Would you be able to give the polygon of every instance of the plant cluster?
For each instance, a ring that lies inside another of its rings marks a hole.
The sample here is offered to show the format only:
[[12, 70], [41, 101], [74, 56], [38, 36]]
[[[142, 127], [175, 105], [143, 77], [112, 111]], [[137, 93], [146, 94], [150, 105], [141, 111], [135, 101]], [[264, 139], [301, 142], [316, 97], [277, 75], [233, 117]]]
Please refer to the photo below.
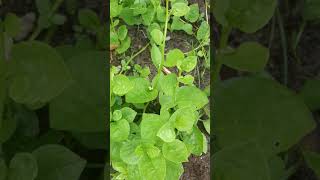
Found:
[[[283, 84], [278, 83], [265, 69], [267, 63], [269, 59], [269, 49], [256, 42], [244, 42], [237, 47], [231, 47], [228, 40], [231, 30], [236, 29], [245, 33], [253, 33], [263, 28], [276, 13], [280, 31], [285, 36], [281, 14], [276, 0], [265, 0], [261, 1], [249, 0], [216, 0], [212, 9], [214, 17], [221, 27], [220, 41], [217, 45], [216, 60], [213, 69], [214, 76], [212, 81], [214, 105], [213, 112], [212, 137], [214, 137], [212, 152], [213, 180], [251, 180], [255, 179], [272, 180], [288, 179], [300, 165], [301, 161], [296, 162], [291, 159], [293, 152], [304, 156], [297, 159], [304, 159], [319, 177], [319, 154], [309, 151], [298, 145], [300, 140], [315, 129], [316, 123], [312, 115], [312, 111], [319, 110], [319, 100], [318, 96], [319, 80], [309, 80], [298, 94], [286, 87], [288, 80], [288, 72], [287, 57], [284, 55], [283, 68]], [[308, 0], [304, 2], [302, 15], [305, 22], [319, 17], [319, 0]], [[241, 72], [246, 72], [245, 75], [225, 80], [219, 77], [223, 65]], [[286, 45], [286, 39], [282, 39], [282, 44]]]
[[[75, 1], [49, 0], [36, 0], [37, 17], [34, 13], [21, 17], [9, 12], [0, 22], [0, 180], [8, 180], [36, 180], [61, 179], [70, 180], [103, 178], [103, 169], [106, 161], [99, 162], [84, 158], [79, 156], [89, 152], [100, 150], [104, 152], [100, 160], [106, 158], [107, 114], [106, 75], [106, 43], [108, 36], [106, 24], [101, 23], [100, 19], [94, 11], [87, 9], [78, 10]], [[73, 24], [73, 33], [68, 35], [69, 40], [63, 39], [56, 40], [56, 35], [62, 26], [66, 28], [71, 20], [78, 23]], [[67, 9], [63, 14], [58, 11], [61, 5], [66, 5]], [[92, 169], [98, 169], [93, 171], [98, 175], [92, 175]]]
[[[191, 154], [199, 156], [207, 152], [207, 138], [197, 125], [204, 123], [209, 132], [209, 121], [204, 121], [208, 116], [208, 94], [195, 85], [195, 78], [191, 73], [201, 62], [209, 69], [209, 54], [208, 50], [210, 33], [208, 21], [206, 14], [200, 12], [198, 4], [189, 4], [187, 0], [167, 0], [163, 2], [156, 0], [137, 1], [127, 0], [123, 1], [117, 0], [112, 0], [110, 4], [111, 9], [110, 18], [110, 48], [116, 52], [121, 61], [121, 66], [112, 66], [110, 70], [110, 100], [110, 138], [111, 142], [110, 153], [113, 171], [111, 175], [113, 179], [140, 180], [138, 179], [178, 180], [184, 171], [182, 163], [187, 161]], [[129, 57], [125, 55], [130, 49], [132, 42], [127, 30], [134, 26], [139, 26], [145, 33], [149, 40], [148, 44], [135, 54]], [[195, 39], [196, 43], [190, 52], [184, 52], [177, 48], [168, 47], [166, 43], [170, 40], [169, 33], [174, 33], [180, 31]], [[151, 75], [149, 67], [143, 67], [135, 63], [134, 59], [144, 50], [149, 50], [150, 60], [156, 70], [155, 75]]]

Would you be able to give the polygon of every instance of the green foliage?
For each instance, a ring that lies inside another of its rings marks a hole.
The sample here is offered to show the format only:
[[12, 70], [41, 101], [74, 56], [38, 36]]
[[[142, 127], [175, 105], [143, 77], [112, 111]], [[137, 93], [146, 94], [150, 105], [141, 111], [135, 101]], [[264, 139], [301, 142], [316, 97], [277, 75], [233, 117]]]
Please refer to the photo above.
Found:
[[[111, 95], [111, 120], [110, 124], [111, 148], [110, 156], [113, 170], [110, 176], [114, 179], [127, 179], [137, 180], [141, 179], [178, 180], [184, 171], [182, 163], [187, 162], [190, 155], [200, 156], [207, 152], [207, 139], [198, 127], [198, 121], [202, 119], [203, 108], [209, 103], [208, 96], [200, 89], [194, 85], [194, 78], [191, 74], [203, 58], [209, 58], [205, 48], [209, 45], [209, 34], [210, 30], [208, 24], [200, 14], [198, 4], [189, 5], [186, 1], [182, 1], [162, 3], [154, 0], [148, 1], [125, 2], [115, 0], [111, 2], [113, 8], [110, 19], [111, 39], [110, 45], [116, 45], [117, 58], [122, 59], [131, 50], [129, 46], [124, 49], [122, 39], [130, 33], [126, 29], [131, 29], [135, 24], [145, 29], [150, 43], [128, 59], [124, 59], [121, 68], [111, 67]], [[195, 47], [189, 52], [184, 52], [177, 48], [167, 48], [166, 44], [169, 40], [168, 31], [173, 32], [177, 30], [183, 30], [189, 35], [193, 35], [199, 49], [203, 49], [203, 57], [198, 57]], [[150, 62], [154, 67], [144, 69], [132, 60], [144, 50], [149, 50]], [[163, 73], [165, 68], [176, 69], [178, 73]], [[156, 69], [155, 75], [150, 73], [150, 69]]]
[[[32, 24], [32, 20], [19, 17], [12, 13], [8, 13], [0, 22], [0, 148], [0, 180], [75, 180], [82, 179], [85, 175], [81, 172], [92, 172], [86, 166], [91, 160], [85, 160], [77, 154], [80, 150], [89, 154], [98, 150], [106, 151], [107, 144], [106, 109], [107, 104], [106, 51], [107, 28], [105, 23], [101, 23], [100, 19], [94, 11], [87, 9], [79, 10], [78, 14], [70, 13], [68, 17], [74, 22], [80, 23], [70, 25], [74, 27], [75, 33], [68, 34], [68, 39], [53, 40], [52, 36], [61, 35], [59, 25], [63, 25], [67, 20], [65, 15], [59, 13], [59, 8], [63, 0], [36, 0], [35, 4], [37, 8], [38, 16], [35, 23], [36, 27], [30, 32], [25, 32], [28, 25], [26, 22]], [[122, 117], [133, 121], [135, 114], [129, 109], [123, 108], [121, 112]], [[126, 28], [121, 28], [121, 39], [127, 36]], [[103, 168], [98, 168], [94, 171], [103, 173]], [[70, 40], [76, 43], [66, 44]], [[52, 44], [58, 44], [58, 47], [53, 47]], [[65, 3], [75, 3], [73, 0]], [[104, 157], [100, 158], [104, 162]]]
[[[267, 24], [273, 15], [278, 1], [272, 0], [255, 1], [251, 0], [216, 0], [212, 9], [214, 17], [222, 27], [219, 45], [216, 51], [216, 60], [213, 69], [213, 91], [214, 106], [213, 110], [214, 122], [210, 128], [210, 121], [204, 121], [203, 125], [214, 140], [213, 145], [214, 150], [211, 160], [214, 164], [213, 171], [213, 179], [224, 180], [239, 180], [248, 179], [271, 180], [288, 179], [296, 169], [296, 165], [288, 161], [292, 152], [298, 153], [301, 149], [293, 149], [304, 137], [315, 129], [316, 125], [311, 112], [319, 109], [319, 99], [318, 95], [319, 83], [316, 79], [308, 80], [299, 94], [280, 84], [270, 75], [265, 71], [269, 58], [269, 49], [256, 42], [243, 42], [237, 47], [230, 47], [228, 41], [233, 28], [246, 33], [252, 33], [260, 30]], [[303, 152], [304, 156], [307, 163], [319, 177], [319, 155], [315, 153]], [[303, 15], [305, 20], [317, 18], [316, 1], [306, 1]], [[227, 66], [232, 69], [239, 72], [237, 77], [221, 80], [219, 76], [223, 66]]]

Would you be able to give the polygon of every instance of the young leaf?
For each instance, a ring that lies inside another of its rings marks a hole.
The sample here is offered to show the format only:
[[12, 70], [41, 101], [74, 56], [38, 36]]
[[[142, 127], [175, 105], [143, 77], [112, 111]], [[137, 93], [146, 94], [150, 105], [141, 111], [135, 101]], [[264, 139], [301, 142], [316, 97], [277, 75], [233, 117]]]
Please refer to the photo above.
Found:
[[151, 36], [153, 40], [157, 45], [161, 45], [164, 40], [163, 34], [160, 30], [156, 29], [154, 29], [153, 31], [152, 29]]
[[149, 81], [143, 78], [133, 78], [131, 81], [134, 85], [133, 89], [130, 91], [125, 95], [126, 101], [128, 103], [145, 103], [153, 100], [157, 98], [158, 92], [158, 90], [154, 89], [151, 88], [151, 85]]
[[173, 49], [169, 51], [166, 57], [165, 66], [169, 67], [173, 67], [176, 66], [177, 62], [177, 61], [185, 59], [184, 58], [184, 53], [179, 49]]
[[121, 54], [125, 52], [130, 48], [131, 43], [131, 39], [128, 35], [123, 41], [121, 41], [120, 47], [117, 48], [116, 51], [118, 54]]
[[162, 63], [162, 54], [159, 48], [159, 47], [154, 44], [152, 45], [151, 54], [151, 58], [154, 65], [157, 69], [160, 68], [160, 67]]
[[190, 8], [189, 12], [185, 15], [186, 20], [187, 20], [193, 23], [197, 21], [199, 17], [199, 5], [197, 4], [193, 4], [189, 6]]
[[115, 142], [120, 142], [126, 140], [128, 138], [130, 131], [130, 126], [127, 120], [123, 119], [116, 122], [111, 122], [110, 125], [110, 138]]
[[168, 75], [162, 76], [159, 78], [159, 83], [160, 87], [164, 94], [170, 96], [174, 96], [175, 92], [177, 88], [177, 78], [176, 74], [173, 73]]
[[118, 29], [118, 38], [122, 41], [126, 38], [128, 31], [127, 27], [125, 25], [121, 25]]
[[147, 140], [154, 143], [155, 142], [157, 137], [157, 133], [161, 127], [162, 127], [165, 122], [164, 122], [160, 120], [160, 116], [155, 114], [143, 114], [141, 123], [140, 124], [141, 133], [141, 137], [143, 140]]
[[138, 140], [135, 139], [128, 141], [122, 144], [120, 151], [120, 156], [122, 161], [130, 165], [134, 165], [138, 164], [141, 157], [136, 154], [136, 150], [140, 143]]
[[174, 115], [171, 116], [169, 121], [172, 122], [174, 122], [174, 127], [178, 129], [180, 131], [188, 131], [192, 130], [193, 126], [195, 123], [197, 119], [197, 117], [195, 113], [195, 111], [193, 107], [185, 107], [187, 108], [183, 108], [179, 109], [172, 114]]
[[171, 122], [168, 122], [166, 123], [161, 127], [157, 133], [157, 136], [161, 138], [164, 142], [173, 142], [175, 140], [176, 136], [174, 129], [174, 127], [173, 127]]
[[165, 178], [166, 173], [166, 162], [162, 155], [155, 158], [150, 158], [149, 156], [145, 155], [144, 155], [140, 161], [138, 165], [141, 176], [145, 179], [154, 179], [161, 180]]
[[122, 74], [114, 76], [113, 81], [113, 90], [112, 88], [113, 93], [117, 95], [122, 96], [126, 94], [131, 90], [133, 89], [134, 85], [125, 75], [120, 75]]
[[210, 35], [210, 27], [208, 23], [204, 21], [205, 22], [202, 22], [197, 32], [197, 40], [200, 41], [204, 41], [208, 39]]
[[192, 85], [194, 81], [194, 77], [191, 75], [185, 75], [187, 76], [182, 76], [178, 77], [178, 81], [181, 83], [188, 85]]
[[129, 122], [133, 122], [137, 114], [137, 112], [132, 109], [128, 107], [125, 107], [121, 109], [122, 114], [122, 118], [127, 120]]
[[189, 72], [191, 71], [196, 67], [197, 63], [197, 56], [190, 56], [186, 57], [186, 58], [182, 60], [178, 60], [177, 65], [178, 68], [183, 71]]
[[181, 30], [186, 32], [187, 34], [192, 35], [193, 33], [193, 28], [191, 24], [183, 22], [179, 17], [173, 17], [173, 20], [171, 26], [171, 31], [177, 30]]
[[199, 89], [195, 87], [189, 86], [179, 87], [176, 93], [176, 103], [177, 103], [179, 108], [188, 107], [190, 107], [190, 105], [195, 106], [197, 110], [200, 109], [206, 105], [209, 101], [205, 93]]
[[74, 180], [78, 180], [86, 164], [86, 160], [83, 159], [76, 154], [71, 151], [63, 146], [59, 145], [46, 145], [38, 148], [32, 153], [37, 160], [38, 168], [38, 174], [37, 179], [48, 179]]
[[181, 163], [175, 163], [167, 160], [166, 163], [166, 178], [164, 179], [169, 180], [176, 180], [180, 178], [184, 171], [184, 169]]
[[193, 127], [192, 133], [190, 134], [188, 134], [183, 137], [183, 141], [186, 145], [189, 152], [198, 156], [201, 156], [204, 150], [203, 144], [205, 138], [201, 132], [198, 128], [199, 127]]
[[190, 8], [186, 3], [182, 3], [178, 2], [176, 4], [175, 2], [172, 6], [172, 14], [175, 16], [179, 17], [184, 16], [189, 12]]
[[188, 161], [189, 153], [185, 144], [181, 141], [177, 139], [172, 142], [168, 143], [164, 143], [162, 147], [162, 151], [165, 158], [173, 162], [177, 163], [186, 162]]

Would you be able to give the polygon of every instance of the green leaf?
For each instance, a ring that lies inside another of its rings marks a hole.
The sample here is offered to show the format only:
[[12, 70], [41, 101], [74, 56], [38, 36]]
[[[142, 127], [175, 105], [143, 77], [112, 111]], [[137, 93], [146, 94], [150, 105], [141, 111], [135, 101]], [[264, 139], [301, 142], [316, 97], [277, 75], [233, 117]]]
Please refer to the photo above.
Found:
[[198, 128], [199, 127], [193, 127], [192, 133], [190, 134], [188, 134], [183, 137], [183, 141], [186, 145], [189, 152], [198, 156], [201, 156], [203, 151], [204, 151], [203, 145], [204, 139], [205, 138], [201, 132]]
[[112, 119], [115, 121], [118, 121], [122, 119], [122, 112], [119, 110], [115, 110], [112, 115]]
[[302, 88], [300, 92], [300, 95], [304, 100], [306, 104], [310, 109], [310, 110], [314, 111], [320, 109], [320, 97], [318, 93], [320, 90], [320, 80], [312, 79], [308, 79]]
[[183, 71], [189, 72], [191, 71], [196, 67], [197, 63], [197, 56], [190, 56], [186, 57], [186, 58], [182, 60], [178, 60], [177, 65], [178, 68]]
[[194, 106], [197, 110], [200, 109], [206, 105], [209, 101], [205, 93], [199, 89], [195, 87], [188, 86], [179, 87], [176, 93], [176, 103], [177, 103], [179, 108], [188, 107], [190, 107], [190, 105]]
[[203, 121], [203, 124], [207, 132], [210, 134], [210, 120], [205, 120], [207, 121]]
[[165, 66], [169, 67], [173, 67], [176, 66], [177, 62], [177, 61], [185, 59], [184, 58], [184, 53], [179, 49], [173, 49], [169, 51], [166, 57]]
[[162, 63], [162, 54], [159, 48], [159, 47], [154, 44], [152, 45], [151, 54], [151, 58], [154, 65], [157, 69], [160, 68], [160, 67]]
[[145, 103], [153, 100], [157, 98], [158, 94], [158, 92], [156, 89], [152, 89], [149, 81], [143, 78], [134, 78], [130, 81], [134, 84], [134, 88], [126, 94], [126, 102], [129, 103]]
[[186, 108], [181, 108], [174, 112], [172, 116], [171, 116], [169, 121], [174, 122], [174, 127], [178, 129], [180, 131], [188, 131], [192, 130], [193, 126], [198, 118], [195, 113], [194, 107], [184, 107]]
[[144, 155], [138, 164], [139, 170], [143, 179], [153, 179], [162, 180], [165, 178], [166, 172], [166, 162], [162, 155], [155, 158], [150, 158], [149, 156], [145, 155]]
[[16, 37], [20, 33], [22, 29], [21, 25], [21, 21], [19, 17], [18, 18], [15, 14], [11, 13], [8, 13], [6, 16], [4, 21], [5, 31], [9, 36], [13, 38], [14, 37]]
[[186, 20], [188, 20], [188, 21], [193, 23], [197, 21], [199, 17], [199, 5], [197, 4], [193, 4], [189, 6], [190, 10], [189, 11], [185, 16]]
[[146, 150], [147, 155], [151, 158], [155, 158], [159, 156], [160, 154], [160, 149], [157, 147], [153, 145], [149, 144], [145, 145], [144, 146]]
[[193, 33], [193, 28], [191, 24], [190, 23], [186, 23], [182, 21], [179, 17], [175, 17], [171, 18], [173, 19], [171, 26], [171, 31], [177, 30], [181, 30], [186, 32], [187, 34], [192, 35]]
[[141, 137], [143, 140], [147, 140], [150, 142], [155, 143], [155, 142], [157, 138], [157, 133], [161, 127], [162, 127], [165, 122], [161, 120], [159, 115], [155, 114], [143, 114], [141, 123], [140, 124], [141, 133]]
[[317, 177], [320, 177], [320, 155], [318, 153], [309, 151], [305, 151], [304, 153], [303, 151], [303, 155], [308, 166], [313, 170]]
[[67, 20], [65, 16], [61, 14], [54, 14], [51, 19], [52, 23], [56, 25], [63, 25], [66, 21]]
[[147, 11], [146, 3], [143, 1], [141, 1], [141, 2], [133, 4], [131, 7], [132, 10], [133, 8], [133, 15], [136, 16], [146, 13]]
[[110, 125], [110, 139], [115, 142], [120, 142], [125, 140], [129, 138], [128, 137], [130, 132], [130, 126], [127, 120], [123, 119], [116, 122], [111, 122]]
[[117, 95], [122, 96], [126, 94], [131, 90], [133, 89], [134, 85], [129, 79], [129, 78], [124, 75], [120, 74], [115, 76], [114, 75], [112, 87], [113, 87], [113, 93]]
[[153, 40], [157, 45], [161, 45], [164, 40], [164, 37], [162, 31], [161, 31], [157, 29], [153, 29], [151, 33], [151, 36]]
[[121, 109], [122, 114], [122, 118], [127, 120], [129, 122], [133, 122], [137, 114], [137, 112], [132, 109], [128, 107], [125, 107]]
[[17, 153], [10, 162], [8, 174], [8, 180], [35, 180], [38, 174], [38, 167], [37, 162], [35, 158], [32, 154], [28, 153]]
[[120, 153], [121, 160], [130, 165], [134, 165], [138, 164], [138, 163], [141, 158], [141, 157], [136, 154], [136, 149], [140, 144], [140, 142], [139, 141], [134, 139], [134, 140], [127, 141], [121, 146]]
[[50, 127], [59, 130], [67, 130], [75, 132], [105, 132], [106, 128], [106, 124], [107, 90], [106, 91], [108, 81], [106, 75], [107, 72], [106, 67], [106, 56], [105, 52], [91, 51], [79, 53], [66, 61], [72, 75], [74, 81], [64, 92], [50, 103]]
[[164, 157], [170, 161], [177, 163], [186, 162], [188, 161], [189, 153], [187, 148], [185, 144], [181, 141], [177, 139], [172, 142], [166, 143], [163, 144], [162, 149], [162, 150]]
[[10, 138], [14, 133], [16, 129], [17, 125], [17, 120], [14, 118], [6, 117], [8, 118], [3, 119], [1, 124], [0, 125], [0, 144], [1, 144], [9, 140]]
[[260, 149], [255, 143], [249, 142], [251, 143], [247, 143], [235, 144], [225, 149], [214, 154], [212, 161], [215, 162], [215, 166], [213, 168], [213, 179], [230, 180], [258, 179], [263, 180], [270, 180], [270, 174], [268, 164], [266, 157], [263, 153], [262, 149]]
[[260, 29], [265, 25], [266, 25], [273, 15], [277, 4], [277, 0], [266, 0], [262, 1], [250, 0], [217, 0], [214, 5], [213, 10], [214, 16], [218, 23], [226, 27], [234, 27], [239, 29], [244, 32], [251, 33], [255, 32]]
[[66, 87], [70, 85], [71, 79], [70, 73], [67, 68], [62, 58], [56, 51], [56, 50], [45, 44], [40, 42], [34, 41], [29, 42], [24, 42], [14, 45], [12, 51], [12, 57], [10, 67], [14, 76], [10, 79], [11, 83], [9, 86], [9, 94], [12, 99], [18, 103], [30, 105], [35, 104], [47, 103], [60, 94]]
[[63, 146], [59, 145], [46, 145], [38, 148], [32, 153], [37, 160], [38, 166], [39, 171], [36, 180], [78, 180], [86, 164], [86, 160], [83, 159], [76, 154], [71, 151]]
[[187, 76], [182, 76], [178, 77], [178, 81], [181, 83], [188, 85], [192, 85], [194, 81], [194, 77], [191, 75], [185, 75]]
[[134, 25], [139, 25], [141, 22], [141, 18], [138, 16], [134, 16], [134, 10], [132, 8], [128, 7], [124, 7], [121, 12], [119, 16], [125, 23], [131, 26]]
[[263, 70], [267, 63], [269, 58], [269, 50], [258, 43], [254, 42], [245, 42], [247, 43], [243, 43], [236, 49], [233, 52], [224, 54], [218, 54], [217, 59], [226, 65], [232, 68], [242, 71], [254, 72], [258, 72], [263, 71]]
[[118, 4], [118, 0], [111, 0], [110, 3], [110, 7], [113, 7], [111, 8], [110, 9], [110, 17], [113, 18], [119, 16], [122, 10], [122, 5], [120, 5]]
[[97, 149], [101, 150], [105, 150], [107, 146], [109, 146], [106, 139], [107, 133], [105, 132], [100, 132], [96, 133], [72, 133], [72, 136], [82, 145], [91, 150], [95, 150]]
[[264, 78], [245, 77], [231, 79], [220, 84], [216, 87], [213, 96], [215, 100], [215, 108], [212, 109], [215, 116], [215, 122], [213, 127], [213, 131], [219, 140], [217, 146], [221, 148], [225, 148], [236, 143], [244, 142], [254, 139], [259, 147], [266, 154], [271, 155], [286, 151], [292, 146], [301, 140], [305, 135], [313, 130], [315, 126], [311, 113], [307, 108], [303, 101], [295, 94], [276, 82], [272, 80]]
[[197, 32], [197, 36], [196, 37], [198, 41], [204, 41], [208, 39], [209, 39], [210, 35], [210, 27], [208, 23], [204, 21], [203, 21], [200, 26]]
[[179, 3], [175, 3], [172, 5], [172, 9], [171, 10], [173, 15], [179, 17], [184, 16], [190, 11], [190, 7], [185, 3], [183, 3], [177, 2]]
[[7, 180], [7, 177], [8, 169], [4, 159], [0, 158], [0, 180]]
[[118, 29], [118, 37], [122, 42], [127, 36], [128, 30], [126, 26], [127, 25], [121, 25]]
[[95, 32], [99, 27], [101, 25], [100, 20], [96, 13], [93, 11], [89, 9], [83, 9], [79, 10], [78, 18], [80, 25], [84, 27]]
[[142, 15], [143, 24], [146, 26], [151, 26], [149, 25], [153, 22], [155, 15], [155, 11], [153, 6], [151, 5], [150, 4], [147, 8], [147, 12], [143, 14]]
[[170, 96], [174, 96], [177, 88], [177, 79], [176, 74], [172, 73], [171, 74], [165, 75], [160, 77], [159, 82], [160, 87], [162, 91], [166, 95]]
[[116, 51], [118, 54], [121, 54], [125, 52], [130, 48], [131, 43], [131, 39], [128, 35], [123, 41], [121, 41], [120, 47], [117, 48]]
[[167, 160], [166, 163], [166, 178], [164, 179], [169, 180], [175, 180], [180, 179], [180, 178], [184, 171], [184, 169], [181, 163], [175, 163]]
[[171, 122], [168, 122], [166, 123], [161, 127], [157, 133], [157, 136], [163, 140], [165, 142], [173, 142], [175, 140], [176, 136], [174, 128]]

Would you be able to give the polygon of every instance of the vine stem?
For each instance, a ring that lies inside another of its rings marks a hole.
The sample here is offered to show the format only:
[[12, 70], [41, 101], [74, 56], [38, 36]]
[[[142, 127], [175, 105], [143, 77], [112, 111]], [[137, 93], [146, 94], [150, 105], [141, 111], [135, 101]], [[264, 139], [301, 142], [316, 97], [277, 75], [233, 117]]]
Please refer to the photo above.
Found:
[[283, 22], [279, 7], [277, 7], [276, 14], [278, 20], [279, 30], [280, 28], [281, 41], [283, 52], [283, 81], [284, 85], [287, 85], [288, 83], [288, 55], [287, 40], [286, 36]]
[[[147, 45], [142, 48], [136, 53], [132, 56], [130, 58], [126, 63], [125, 66], [129, 65], [132, 60], [140, 54], [146, 50], [146, 49], [150, 44], [149, 42]], [[124, 70], [125, 69], [122, 69], [119, 74], [122, 74]]]
[[[170, 18], [169, 7], [169, 0], [166, 0], [166, 17], [164, 30], [164, 34], [163, 38], [164, 37], [162, 45], [162, 60], [163, 60], [162, 62], [164, 61], [165, 57], [165, 53], [166, 41], [167, 35], [168, 23]], [[159, 68], [158, 70], [158, 74], [162, 73], [161, 72], [161, 68], [162, 70], [163, 63], [162, 63], [161, 63]]]
[[[49, 13], [49, 17], [50, 17], [54, 14], [55, 10], [56, 12], [57, 10], [64, 1], [65, 0], [56, 0], [52, 7], [52, 8]], [[40, 24], [38, 24], [35, 30], [32, 34], [29, 39], [29, 41], [35, 40], [41, 32], [44, 29], [38, 25]]]

